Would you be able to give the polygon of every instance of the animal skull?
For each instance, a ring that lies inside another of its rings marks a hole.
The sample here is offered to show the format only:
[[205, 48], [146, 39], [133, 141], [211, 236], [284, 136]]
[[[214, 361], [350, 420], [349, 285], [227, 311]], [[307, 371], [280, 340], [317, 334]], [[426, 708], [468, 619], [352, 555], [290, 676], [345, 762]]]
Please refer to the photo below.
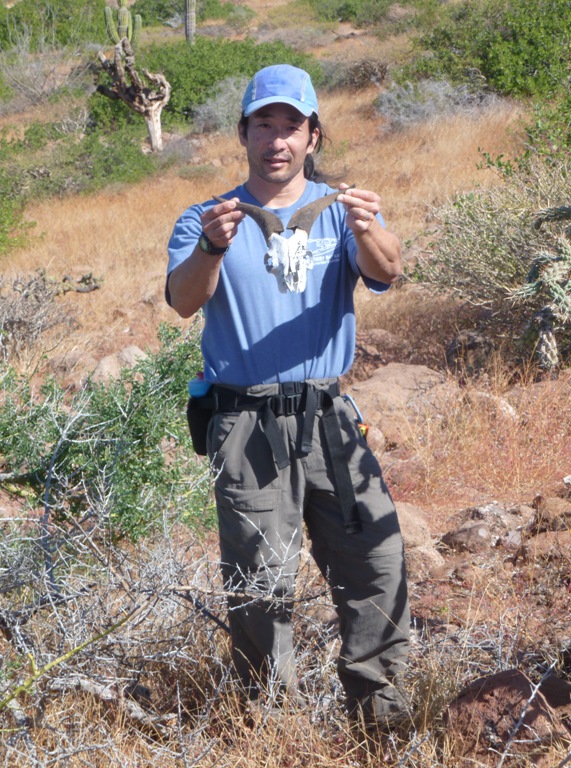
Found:
[[[340, 192], [334, 192], [297, 210], [288, 222], [287, 229], [293, 230], [293, 234], [288, 238], [283, 237], [284, 226], [277, 216], [259, 206], [238, 202], [236, 208], [254, 219], [263, 232], [268, 248], [264, 261], [267, 271], [276, 275], [280, 292], [304, 292], [306, 285], [307, 270], [313, 268], [313, 255], [307, 248], [309, 233], [313, 224], [322, 211], [335, 202]], [[224, 198], [214, 196], [214, 200], [225, 202]]]

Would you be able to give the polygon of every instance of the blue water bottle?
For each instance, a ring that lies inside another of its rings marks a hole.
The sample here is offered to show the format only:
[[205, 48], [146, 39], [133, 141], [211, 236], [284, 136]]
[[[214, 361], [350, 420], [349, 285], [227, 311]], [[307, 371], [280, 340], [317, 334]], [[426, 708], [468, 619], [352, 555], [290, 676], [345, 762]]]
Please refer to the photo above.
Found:
[[197, 377], [189, 381], [188, 388], [189, 396], [194, 398], [198, 398], [203, 397], [208, 394], [211, 384], [205, 381], [203, 372], [198, 372]]

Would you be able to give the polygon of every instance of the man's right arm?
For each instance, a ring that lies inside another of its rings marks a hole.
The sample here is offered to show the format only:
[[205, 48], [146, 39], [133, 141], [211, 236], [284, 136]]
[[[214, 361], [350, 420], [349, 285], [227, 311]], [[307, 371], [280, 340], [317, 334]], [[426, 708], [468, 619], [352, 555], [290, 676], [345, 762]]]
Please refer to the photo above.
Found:
[[217, 256], [203, 252], [197, 245], [189, 257], [175, 268], [168, 277], [168, 291], [170, 298], [170, 304], [181, 317], [188, 318], [197, 312], [212, 296], [218, 283], [220, 269], [224, 255]]
[[[170, 304], [181, 317], [188, 318], [198, 311], [211, 297], [216, 289], [224, 254], [217, 255], [206, 253], [196, 244], [188, 257], [174, 268], [168, 277], [167, 288]], [[203, 232], [217, 249], [229, 247], [245, 214], [235, 209], [234, 199], [213, 206], [205, 210], [200, 217]]]

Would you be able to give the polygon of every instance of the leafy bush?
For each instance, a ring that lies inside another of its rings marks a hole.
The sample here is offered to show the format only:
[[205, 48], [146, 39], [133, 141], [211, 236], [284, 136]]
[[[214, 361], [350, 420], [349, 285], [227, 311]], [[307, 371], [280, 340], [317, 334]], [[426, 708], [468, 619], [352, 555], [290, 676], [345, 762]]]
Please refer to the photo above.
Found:
[[549, 101], [543, 100], [537, 100], [533, 106], [533, 117], [527, 128], [527, 139], [532, 152], [541, 154], [549, 158], [554, 162], [568, 162], [571, 149], [571, 125], [569, 118], [571, 107], [571, 95], [567, 89]]
[[[141, 152], [141, 143], [146, 132], [144, 124], [141, 120], [139, 125], [105, 134], [90, 132], [78, 141], [76, 133], [60, 123], [32, 123], [28, 126], [22, 139], [4, 143], [4, 167], [0, 173], [0, 179], [5, 173], [7, 188], [11, 191], [7, 198], [13, 200], [17, 208], [29, 200], [98, 190], [110, 183], [129, 183], [138, 181], [153, 172], [156, 167], [155, 157]], [[82, 124], [80, 120], [76, 126], [81, 130]]]
[[54, 46], [62, 47], [90, 42], [101, 42], [106, 40], [104, 16], [105, 0], [49, 0], [21, 0], [10, 8], [0, 12], [0, 50], [8, 50], [14, 47], [24, 33], [30, 36], [33, 51], [47, 40]]
[[[14, 187], [14, 181], [7, 172], [5, 168], [0, 168], [0, 255], [6, 253], [10, 248], [21, 245], [25, 242], [23, 216], [23, 203]], [[0, 160], [2, 155], [0, 150]]]
[[326, 21], [353, 21], [358, 26], [366, 26], [378, 23], [385, 17], [387, 11], [392, 4], [389, 0], [310, 0], [310, 4], [316, 14], [317, 18]]
[[321, 67], [312, 57], [298, 53], [279, 42], [258, 44], [250, 40], [239, 41], [215, 40], [198, 37], [194, 46], [187, 45], [185, 41], [159, 46], [154, 45], [140, 53], [140, 64], [150, 71], [163, 73], [172, 86], [172, 97], [164, 112], [184, 119], [190, 118], [195, 107], [206, 102], [219, 82], [231, 76], [244, 76], [250, 78], [259, 68], [276, 63], [288, 63], [306, 68], [318, 84], [321, 79]]
[[3, 458], [4, 480], [27, 489], [26, 495], [35, 506], [47, 505], [56, 519], [63, 520], [73, 517], [92, 516], [109, 524], [116, 534], [138, 538], [158, 524], [164, 510], [169, 508], [196, 525], [196, 512], [204, 510], [205, 496], [185, 498], [185, 489], [203, 466], [194, 458], [184, 414], [187, 380], [195, 375], [201, 364], [198, 334], [192, 331], [185, 336], [178, 329], [162, 326], [159, 333], [160, 351], [150, 355], [134, 368], [124, 370], [120, 379], [103, 384], [88, 383], [71, 397], [52, 379], [43, 384], [39, 393], [34, 392], [27, 379], [4, 366], [0, 380], [2, 407], [0, 411], [0, 453]]
[[[133, 13], [140, 13], [145, 26], [156, 26], [162, 24], [183, 24], [185, 9], [185, 0], [136, 0], [131, 9]], [[246, 10], [251, 17], [254, 12], [232, 2], [220, 0], [197, 0], [196, 7], [196, 16], [198, 21], [203, 21], [207, 19], [219, 19], [230, 21], [237, 15]]]
[[516, 95], [550, 95], [563, 86], [568, 74], [568, 43], [571, 32], [571, 18], [566, 0], [512, 0], [471, 0], [450, 5], [443, 19], [429, 32], [421, 37], [420, 42], [428, 56], [421, 57], [415, 64], [417, 73], [428, 75], [444, 75], [456, 81], [462, 81], [474, 70], [478, 71], [494, 89], [503, 94]]

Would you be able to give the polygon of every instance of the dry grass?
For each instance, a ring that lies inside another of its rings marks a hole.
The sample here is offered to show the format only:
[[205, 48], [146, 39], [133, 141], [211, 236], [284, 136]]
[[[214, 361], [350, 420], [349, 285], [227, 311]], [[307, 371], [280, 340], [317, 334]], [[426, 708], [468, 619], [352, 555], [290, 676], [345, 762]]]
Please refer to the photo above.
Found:
[[[52, 549], [59, 594], [42, 578], [39, 564], [26, 573], [26, 582], [2, 615], [23, 611], [16, 639], [1, 638], [0, 685], [3, 697], [32, 671], [31, 657], [39, 667], [91, 637], [138, 604], [140, 610], [135, 619], [42, 676], [12, 708], [0, 709], [0, 727], [3, 737], [0, 759], [5, 768], [29, 768], [38, 766], [153, 768], [215, 768], [342, 768], [355, 767], [454, 768], [458, 764], [441, 722], [446, 705], [473, 677], [523, 662], [531, 670], [554, 651], [539, 645], [526, 595], [533, 599], [534, 581], [511, 586], [498, 558], [492, 558], [478, 583], [437, 595], [430, 620], [417, 619], [407, 686], [418, 710], [411, 717], [411, 733], [406, 743], [392, 737], [380, 753], [364, 751], [347, 726], [334, 665], [340, 643], [326, 621], [332, 610], [322, 580], [310, 558], [305, 559], [299, 574], [294, 617], [300, 678], [309, 705], [300, 711], [287, 704], [276, 712], [271, 687], [261, 706], [246, 714], [240, 705], [230, 667], [228, 635], [214, 617], [226, 620], [214, 546], [165, 518], [163, 533], [134, 546], [110, 544], [103, 529], [92, 525], [70, 538], [64, 527], [50, 531], [59, 546]], [[45, 547], [40, 519], [5, 522], [2, 529], [23, 552]], [[437, 581], [411, 585], [413, 602], [418, 602], [417, 590], [439, 591]], [[30, 611], [35, 599], [45, 593], [53, 595], [39, 610]], [[564, 758], [564, 751], [552, 750], [553, 767]], [[182, 600], [183, 589], [183, 584], [193, 602]], [[98, 555], [89, 559], [87, 549]]]
[[571, 465], [571, 414], [568, 407], [571, 395], [571, 376], [562, 374], [557, 380], [534, 381], [532, 375], [515, 385], [502, 366], [496, 372], [492, 371], [487, 381], [469, 382], [460, 388], [453, 378], [427, 398], [406, 442], [408, 450], [422, 462], [423, 472], [407, 488], [407, 499], [416, 501], [423, 507], [444, 510], [459, 509], [463, 504], [493, 500], [506, 503], [530, 503], [537, 493], [556, 493]]
[[353, 92], [349, 106], [345, 93], [330, 95], [325, 99], [322, 111], [324, 125], [334, 145], [326, 156], [326, 168], [361, 187], [373, 189], [381, 195], [383, 214], [389, 227], [404, 240], [414, 237], [425, 227], [433, 209], [456, 192], [497, 181], [490, 171], [478, 170], [477, 165], [482, 161], [481, 148], [493, 155], [503, 153], [509, 157], [521, 147], [520, 122], [522, 115], [520, 109], [506, 102], [502, 107], [482, 111], [476, 116], [460, 115], [444, 120], [435, 120], [400, 133], [383, 133], [383, 122], [371, 106], [376, 93], [375, 89]]

